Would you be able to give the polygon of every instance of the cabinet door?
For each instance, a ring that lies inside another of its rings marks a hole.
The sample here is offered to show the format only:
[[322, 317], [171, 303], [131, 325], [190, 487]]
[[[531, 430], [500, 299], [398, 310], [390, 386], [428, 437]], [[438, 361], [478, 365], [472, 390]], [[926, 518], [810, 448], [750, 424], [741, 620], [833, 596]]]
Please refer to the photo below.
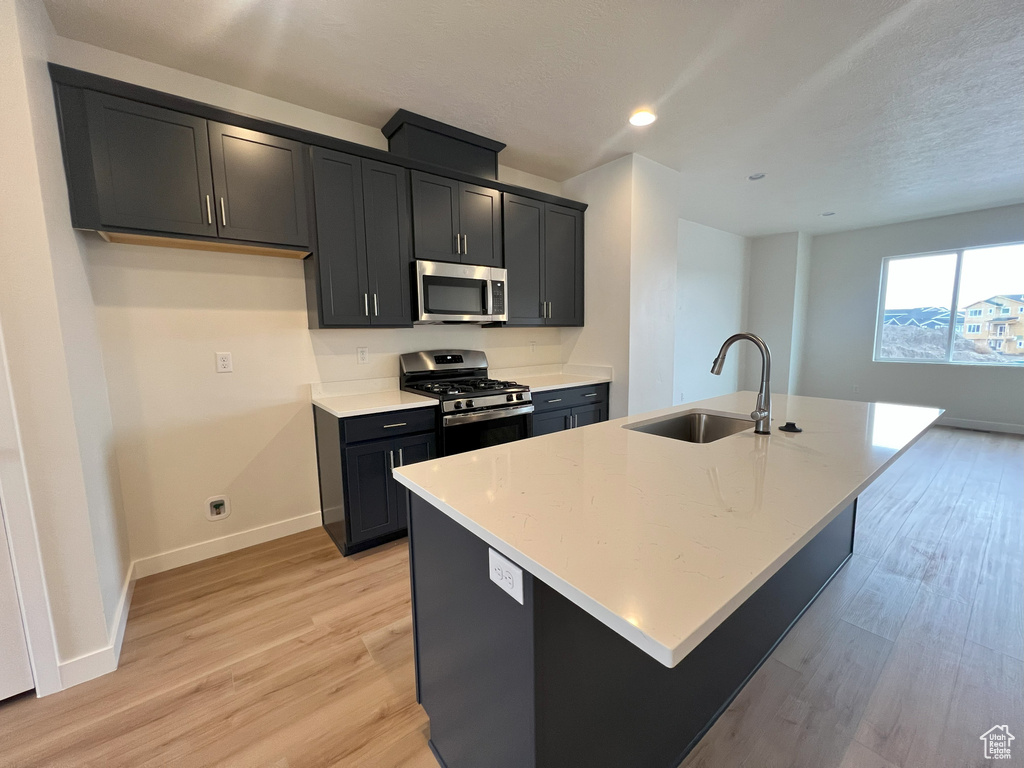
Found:
[[[394, 439], [394, 447], [396, 459], [396, 466], [406, 466], [428, 460], [436, 457], [436, 439], [434, 433], [430, 433]], [[395, 496], [396, 516], [399, 530], [407, 528], [409, 501], [409, 490], [399, 483], [393, 480], [392, 485]]]
[[597, 403], [593, 405], [576, 407], [572, 409], [572, 427], [581, 427], [607, 420], [607, 403]]
[[411, 226], [410, 222], [408, 170], [400, 167], [363, 159], [363, 195], [365, 216], [367, 269], [369, 277], [369, 289], [372, 295], [372, 324], [387, 326], [411, 326], [412, 320], [410, 297]]
[[583, 215], [581, 211], [551, 204], [545, 204], [545, 297], [548, 304], [549, 317], [546, 321], [547, 325], [570, 326], [583, 325]]
[[461, 262], [461, 244], [457, 247], [455, 238], [459, 230], [459, 182], [414, 171], [411, 173], [412, 195], [414, 255], [416, 259], [452, 262]]
[[306, 247], [309, 243], [306, 195], [304, 145], [289, 140], [233, 126], [209, 122], [210, 149], [217, 202], [215, 214], [220, 237]]
[[84, 91], [100, 217], [103, 225], [179, 234], [217, 236], [213, 216], [213, 188], [206, 120], [92, 91]]
[[350, 543], [355, 544], [396, 531], [398, 527], [397, 514], [394, 501], [392, 467], [397, 458], [393, 440], [381, 440], [345, 449], [345, 483], [348, 502], [347, 509]]
[[501, 192], [483, 187], [460, 183], [460, 212], [458, 233], [463, 237], [461, 263], [501, 268], [503, 264], [501, 237]]
[[542, 413], [533, 413], [533, 436], [538, 436], [566, 430], [570, 427], [570, 421], [571, 411], [570, 408]]
[[360, 158], [315, 147], [312, 154], [317, 235], [317, 256], [320, 282], [319, 298], [324, 326], [369, 325], [369, 295], [364, 225], [363, 188]]
[[543, 301], [544, 289], [543, 257], [544, 251], [544, 203], [527, 198], [505, 194], [503, 200], [504, 222], [504, 235], [503, 240], [505, 265], [508, 275], [508, 325], [540, 325], [544, 323]]

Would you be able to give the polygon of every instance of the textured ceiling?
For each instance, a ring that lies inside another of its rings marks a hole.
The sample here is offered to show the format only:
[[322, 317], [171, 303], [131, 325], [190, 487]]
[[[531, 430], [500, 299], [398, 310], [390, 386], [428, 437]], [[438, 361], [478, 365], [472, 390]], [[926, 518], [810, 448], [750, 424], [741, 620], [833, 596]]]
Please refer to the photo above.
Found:
[[[1024, 5], [1018, 0], [692, 0], [609, 2], [598, 0], [448, 0], [177, 0], [159, 3], [134, 0], [45, 0], [58, 34], [374, 126], [381, 126], [400, 106], [507, 143], [501, 163], [560, 181], [632, 151], [681, 171], [680, 215], [746, 236], [797, 229], [820, 233], [1024, 201]], [[641, 104], [655, 107], [660, 119], [646, 130], [630, 127], [626, 117]], [[761, 182], [745, 180], [754, 171], [768, 174]]]

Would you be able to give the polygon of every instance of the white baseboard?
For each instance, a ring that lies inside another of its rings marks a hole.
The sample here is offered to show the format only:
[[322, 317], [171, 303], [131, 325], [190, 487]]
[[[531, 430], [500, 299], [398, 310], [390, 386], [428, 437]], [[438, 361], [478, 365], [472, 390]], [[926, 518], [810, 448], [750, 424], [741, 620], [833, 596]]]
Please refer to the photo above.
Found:
[[314, 512], [203, 542], [136, 560], [133, 564], [135, 580], [152, 575], [286, 536], [318, 527], [321, 523], [321, 514], [318, 510]]
[[148, 557], [134, 561], [129, 568], [111, 629], [108, 645], [87, 654], [58, 664], [61, 689], [66, 689], [112, 672], [117, 669], [136, 580], [144, 577], [317, 527], [322, 523], [320, 510], [314, 512]]
[[1024, 434], [1024, 425], [998, 422], [992, 422], [952, 418], [943, 416], [938, 419], [937, 424], [944, 426], [975, 430], [1014, 434]]
[[113, 618], [107, 645], [95, 651], [68, 661], [60, 662], [58, 666], [62, 690], [113, 672], [117, 668], [136, 580], [134, 563], [132, 563], [127, 572], [120, 599]]
[[62, 689], [66, 689], [112, 672], [117, 669], [117, 659], [112, 645], [108, 645], [93, 652], [59, 664], [59, 670]]
[[135, 572], [135, 565], [133, 561], [126, 578], [126, 581], [113, 626], [113, 634], [111, 638], [111, 644], [115, 657], [115, 662], [119, 662], [120, 655], [134, 590], [136, 581]]

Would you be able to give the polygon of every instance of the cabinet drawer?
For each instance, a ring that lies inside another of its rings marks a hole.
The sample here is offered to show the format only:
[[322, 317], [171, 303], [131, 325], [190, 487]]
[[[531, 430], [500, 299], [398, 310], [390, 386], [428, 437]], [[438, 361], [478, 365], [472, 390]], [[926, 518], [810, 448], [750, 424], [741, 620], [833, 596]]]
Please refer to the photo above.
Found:
[[569, 408], [608, 401], [608, 384], [599, 384], [589, 386], [550, 390], [533, 394], [533, 400], [536, 412], [542, 412], [564, 408]]
[[342, 435], [345, 442], [350, 443], [434, 430], [436, 425], [436, 408], [429, 408], [396, 411], [350, 418], [343, 421]]

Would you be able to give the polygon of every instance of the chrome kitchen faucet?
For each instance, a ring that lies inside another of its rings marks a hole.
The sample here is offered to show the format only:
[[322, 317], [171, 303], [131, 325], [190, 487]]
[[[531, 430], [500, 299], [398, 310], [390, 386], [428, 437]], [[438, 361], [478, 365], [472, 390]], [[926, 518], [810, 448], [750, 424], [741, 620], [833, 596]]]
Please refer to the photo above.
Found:
[[762, 359], [762, 368], [760, 386], [755, 409], [749, 416], [755, 421], [755, 433], [766, 435], [770, 434], [771, 409], [770, 382], [771, 357], [769, 347], [759, 336], [749, 333], [738, 333], [728, 338], [723, 344], [712, 365], [711, 372], [715, 375], [720, 375], [729, 349], [735, 342], [746, 339], [752, 342], [760, 351]]

